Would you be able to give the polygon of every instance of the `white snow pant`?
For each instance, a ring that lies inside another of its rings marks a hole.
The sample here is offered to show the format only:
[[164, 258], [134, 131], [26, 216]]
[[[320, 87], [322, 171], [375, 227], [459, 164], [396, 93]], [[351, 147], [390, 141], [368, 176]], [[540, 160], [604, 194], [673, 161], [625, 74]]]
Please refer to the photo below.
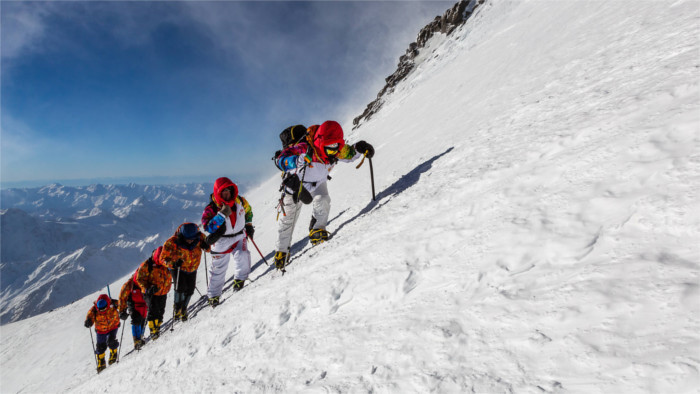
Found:
[[[301, 208], [303, 204], [300, 202], [295, 204], [291, 195], [285, 195], [284, 200], [284, 209], [287, 216], [282, 216], [278, 223], [278, 236], [276, 246], [276, 250], [288, 253], [292, 240], [292, 235], [294, 228], [294, 217]], [[313, 227], [315, 229], [325, 229], [327, 225], [330, 209], [330, 204], [331, 200], [326, 183], [327, 182], [323, 182], [310, 192], [313, 198], [312, 205], [312, 214], [316, 221]], [[297, 221], [302, 219], [298, 217]]]
[[210, 298], [220, 296], [226, 280], [226, 275], [231, 257], [233, 258], [234, 274], [234, 279], [238, 279], [243, 280], [247, 279], [250, 272], [251, 264], [251, 256], [247, 246], [247, 239], [243, 238], [236, 246], [232, 252], [224, 254], [212, 254], [212, 262], [209, 268], [209, 279], [207, 295]]

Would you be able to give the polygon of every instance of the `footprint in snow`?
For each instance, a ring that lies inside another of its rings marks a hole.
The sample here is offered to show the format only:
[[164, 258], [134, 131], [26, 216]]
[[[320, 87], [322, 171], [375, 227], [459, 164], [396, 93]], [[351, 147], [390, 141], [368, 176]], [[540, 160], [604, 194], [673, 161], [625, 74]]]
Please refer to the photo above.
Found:
[[331, 292], [331, 297], [330, 302], [331, 306], [329, 314], [335, 313], [339, 308], [341, 306], [350, 301], [350, 300], [340, 303], [339, 301], [343, 295], [348, 285], [349, 281], [343, 277], [339, 277], [334, 281]]
[[279, 316], [279, 325], [281, 326], [283, 325], [290, 320], [291, 316], [289, 309], [290, 304], [289, 301], [286, 301]]

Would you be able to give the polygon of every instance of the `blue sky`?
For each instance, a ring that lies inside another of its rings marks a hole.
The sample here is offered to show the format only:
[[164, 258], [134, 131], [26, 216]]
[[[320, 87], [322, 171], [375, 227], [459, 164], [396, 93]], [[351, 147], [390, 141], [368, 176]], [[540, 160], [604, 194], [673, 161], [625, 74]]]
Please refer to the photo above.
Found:
[[32, 186], [55, 182], [74, 185], [94, 183], [165, 183], [185, 181], [213, 181], [212, 177], [227, 175], [249, 183], [277, 172], [269, 159], [279, 145], [278, 133], [287, 126], [300, 123], [308, 125], [334, 118], [350, 131], [352, 118], [360, 114], [384, 84], [384, 78], [393, 72], [400, 57], [421, 28], [454, 3], [440, 1], [326, 2], [2, 2], [0, 12], [2, 34], [0, 178], [3, 187]]

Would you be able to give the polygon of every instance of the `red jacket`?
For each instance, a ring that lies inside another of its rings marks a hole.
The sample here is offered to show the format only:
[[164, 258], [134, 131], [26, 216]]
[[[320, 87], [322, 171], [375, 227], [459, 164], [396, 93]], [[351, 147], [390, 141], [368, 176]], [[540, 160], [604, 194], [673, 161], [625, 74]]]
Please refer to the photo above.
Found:
[[121, 287], [119, 302], [119, 311], [120, 313], [126, 310], [128, 301], [131, 300], [137, 308], [146, 306], [145, 300], [143, 299], [143, 295], [139, 286], [134, 283], [134, 275]]

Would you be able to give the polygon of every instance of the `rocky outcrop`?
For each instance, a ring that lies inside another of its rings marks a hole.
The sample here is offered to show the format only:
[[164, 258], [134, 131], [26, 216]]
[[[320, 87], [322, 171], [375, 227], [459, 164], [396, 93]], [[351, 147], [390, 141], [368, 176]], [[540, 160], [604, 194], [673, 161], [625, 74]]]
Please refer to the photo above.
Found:
[[484, 3], [485, 0], [460, 0], [441, 16], [436, 16], [434, 20], [421, 29], [417, 37], [416, 41], [411, 43], [404, 54], [400, 57], [396, 71], [385, 79], [386, 83], [384, 87], [380, 90], [375, 100], [368, 104], [364, 112], [353, 120], [354, 128], [358, 127], [362, 121], [367, 120], [381, 108], [384, 95], [393, 91], [394, 87], [410, 73], [415, 68], [415, 64], [414, 60], [426, 43], [435, 33], [439, 33], [449, 35], [459, 26], [465, 22], [479, 5]]

